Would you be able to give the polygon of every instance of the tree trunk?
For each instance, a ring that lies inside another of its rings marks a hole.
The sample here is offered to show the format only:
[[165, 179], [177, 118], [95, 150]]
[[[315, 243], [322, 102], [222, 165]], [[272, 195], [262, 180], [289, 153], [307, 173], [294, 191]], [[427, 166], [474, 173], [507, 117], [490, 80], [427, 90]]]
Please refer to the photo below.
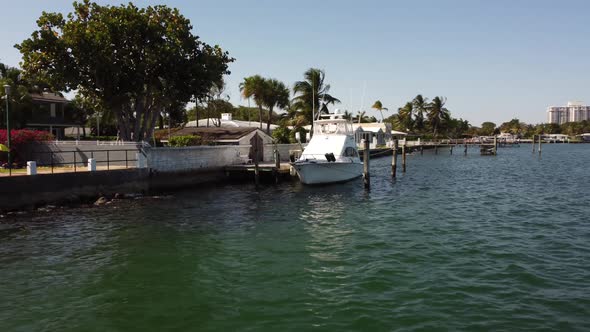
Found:
[[259, 105], [259, 126], [262, 131], [262, 116], [263, 110], [261, 105]]
[[271, 121], [272, 117], [273, 107], [270, 107], [269, 110], [267, 125], [267, 130], [266, 130], [268, 135], [270, 135], [270, 129]]

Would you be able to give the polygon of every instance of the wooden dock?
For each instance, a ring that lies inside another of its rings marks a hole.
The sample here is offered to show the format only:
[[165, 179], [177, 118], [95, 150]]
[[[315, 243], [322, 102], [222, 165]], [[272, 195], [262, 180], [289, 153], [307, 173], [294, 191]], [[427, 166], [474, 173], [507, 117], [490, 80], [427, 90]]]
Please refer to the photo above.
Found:
[[[258, 172], [260, 179], [270, 181], [279, 182], [280, 179], [284, 179], [291, 178], [290, 169], [291, 165], [287, 162], [281, 162], [278, 168], [275, 162], [258, 163]], [[256, 175], [256, 164], [240, 164], [236, 165], [225, 166], [225, 172], [228, 177], [235, 179], [253, 179]]]

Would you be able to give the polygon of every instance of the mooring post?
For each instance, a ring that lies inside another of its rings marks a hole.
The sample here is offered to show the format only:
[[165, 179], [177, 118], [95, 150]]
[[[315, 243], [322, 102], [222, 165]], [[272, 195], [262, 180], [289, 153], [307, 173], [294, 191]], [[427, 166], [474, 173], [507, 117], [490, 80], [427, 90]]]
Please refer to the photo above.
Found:
[[398, 141], [399, 140], [395, 139], [393, 145], [393, 151], [391, 168], [391, 172], [392, 178], [396, 178], [397, 160]]
[[451, 144], [450, 149], [450, 155], [454, 154], [453, 153], [453, 147]]
[[536, 135], [533, 135], [532, 140], [532, 152], [534, 155], [535, 151], [535, 146], [536, 140], [535, 142]]
[[258, 134], [257, 132], [254, 136], [254, 167], [255, 185], [257, 189], [259, 185], [259, 158], [259, 149], [258, 138]]
[[542, 148], [542, 135], [539, 135], [538, 150], [539, 154], [541, 154]]
[[402, 146], [402, 172], [405, 173], [406, 171], [406, 146], [405, 142]]
[[420, 154], [423, 155], [423, 152], [424, 148], [421, 144], [420, 149]]
[[278, 149], [279, 148], [275, 146], [275, 151], [274, 155], [275, 159], [275, 183], [279, 183], [280, 167], [280, 154]]
[[435, 155], [439, 154], [438, 153], [438, 143], [435, 143]]
[[367, 139], [364, 140], [363, 160], [363, 164], [364, 166], [363, 171], [364, 185], [365, 189], [370, 189], [370, 180], [369, 163], [370, 141]]
[[494, 136], [494, 139], [493, 144], [494, 142], [493, 151], [493, 155], [497, 155], [497, 137]]
[[467, 155], [468, 147], [466, 143], [465, 142], [464, 149], [464, 155]]

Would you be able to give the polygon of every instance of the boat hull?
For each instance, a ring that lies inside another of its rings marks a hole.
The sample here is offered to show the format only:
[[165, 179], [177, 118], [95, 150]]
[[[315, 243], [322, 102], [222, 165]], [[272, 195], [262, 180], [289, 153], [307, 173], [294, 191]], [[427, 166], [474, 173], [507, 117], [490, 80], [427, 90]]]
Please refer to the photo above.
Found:
[[322, 184], [342, 182], [348, 181], [362, 176], [363, 164], [355, 162], [321, 162], [297, 162], [292, 164], [295, 169], [301, 182], [305, 184]]

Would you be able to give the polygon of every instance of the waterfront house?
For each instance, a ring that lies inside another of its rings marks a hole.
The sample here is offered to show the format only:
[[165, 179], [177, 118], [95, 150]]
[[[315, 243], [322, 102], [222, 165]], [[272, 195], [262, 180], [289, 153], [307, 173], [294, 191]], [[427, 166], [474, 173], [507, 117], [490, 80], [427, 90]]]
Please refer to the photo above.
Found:
[[[390, 141], [392, 137], [391, 130], [391, 124], [387, 123], [353, 123], [353, 129], [356, 143], [361, 145], [361, 140], [365, 139], [368, 136], [372, 144], [376, 140], [376, 145], [380, 146], [384, 146]], [[375, 149], [375, 146], [371, 147]]]
[[545, 134], [547, 135], [542, 135], [542, 139], [545, 141], [552, 143], [563, 143], [568, 141], [569, 140], [569, 136], [564, 134]]
[[24, 110], [22, 116], [23, 120], [22, 127], [30, 129], [48, 131], [52, 133], [56, 139], [62, 139], [65, 135], [65, 128], [70, 127], [78, 127], [80, 126], [76, 118], [75, 109], [68, 106], [69, 101], [60, 94], [51, 92], [44, 92], [40, 93], [30, 93], [32, 107]]

